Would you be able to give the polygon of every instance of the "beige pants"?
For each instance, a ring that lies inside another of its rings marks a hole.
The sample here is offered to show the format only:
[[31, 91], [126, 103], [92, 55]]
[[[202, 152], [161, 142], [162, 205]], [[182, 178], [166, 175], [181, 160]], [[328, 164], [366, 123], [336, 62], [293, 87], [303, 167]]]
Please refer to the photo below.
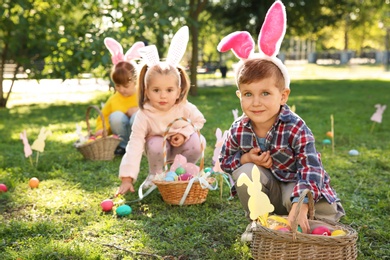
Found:
[[[269, 198], [271, 203], [275, 208], [274, 213], [278, 215], [288, 215], [292, 205], [291, 200], [291, 195], [295, 186], [296, 182], [282, 182], [275, 178], [273, 174], [267, 169], [260, 166], [257, 166], [260, 172], [260, 180], [262, 184], [262, 190]], [[331, 204], [327, 202], [326, 198], [322, 198], [316, 202], [314, 207], [315, 211], [315, 216], [318, 220], [322, 218], [334, 221], [338, 221], [345, 213], [343, 208], [340, 202], [336, 202]], [[247, 186], [245, 184], [236, 188], [238, 196], [247, 216], [249, 216], [248, 201], [250, 197], [247, 190]], [[246, 174], [252, 181], [252, 169], [255, 165], [252, 163], [248, 163], [233, 171], [233, 179], [236, 181], [241, 174]]]

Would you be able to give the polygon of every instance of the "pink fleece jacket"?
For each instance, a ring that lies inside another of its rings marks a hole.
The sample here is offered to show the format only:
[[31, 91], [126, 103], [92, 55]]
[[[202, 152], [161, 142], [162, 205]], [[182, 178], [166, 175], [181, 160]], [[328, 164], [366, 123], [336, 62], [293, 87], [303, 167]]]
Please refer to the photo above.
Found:
[[[119, 169], [119, 177], [132, 177], [134, 183], [138, 176], [142, 157], [145, 147], [146, 140], [153, 136], [163, 136], [169, 123], [171, 123], [175, 118], [184, 117], [190, 119], [197, 129], [201, 129], [206, 121], [203, 115], [194, 104], [184, 100], [183, 102], [174, 106], [168, 111], [160, 111], [154, 108], [148, 103], [144, 104], [144, 109], [138, 111], [132, 127], [132, 130], [129, 142], [126, 148], [126, 153], [123, 157]], [[187, 139], [196, 131], [189, 123], [182, 120], [179, 120], [174, 123], [169, 132], [168, 136], [178, 133], [183, 134]]]

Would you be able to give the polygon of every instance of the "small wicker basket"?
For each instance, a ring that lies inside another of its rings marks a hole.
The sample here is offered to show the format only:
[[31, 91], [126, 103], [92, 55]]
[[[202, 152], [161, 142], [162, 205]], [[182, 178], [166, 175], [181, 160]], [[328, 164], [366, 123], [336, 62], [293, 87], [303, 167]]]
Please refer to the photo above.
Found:
[[[294, 221], [291, 225], [292, 232], [285, 232], [274, 230], [258, 224], [252, 230], [253, 234], [253, 238], [251, 246], [252, 257], [257, 260], [263, 259], [272, 260], [270, 259], [285, 260], [308, 259], [313, 260], [352, 260], [357, 259], [357, 248], [356, 244], [358, 236], [356, 231], [349, 226], [344, 224], [324, 219], [318, 220], [314, 220], [314, 201], [311, 193], [307, 188], [301, 196], [297, 206], [297, 213]], [[347, 235], [342, 236], [328, 236], [304, 234], [297, 231], [298, 224], [297, 217], [299, 210], [306, 195], [309, 197], [309, 223], [311, 227], [318, 226], [325, 226], [332, 230], [342, 229]]]
[[[199, 180], [191, 181], [159, 181], [155, 180], [153, 182], [157, 187], [163, 199], [167, 204], [176, 205], [185, 205], [200, 204], [206, 201], [207, 195], [208, 197], [209, 188], [203, 188]], [[168, 167], [166, 147], [167, 137], [168, 132], [171, 127], [176, 121], [183, 120], [189, 122], [196, 131], [200, 138], [200, 132], [192, 123], [189, 119], [182, 117], [174, 120], [168, 125], [166, 130], [164, 133], [163, 147], [164, 161], [164, 169], [165, 175], [168, 171]], [[202, 154], [201, 156], [199, 173], [198, 177], [200, 177], [200, 173], [202, 173], [204, 169], [204, 146], [201, 141], [201, 146]], [[209, 185], [215, 182], [215, 178], [206, 178]], [[189, 185], [192, 185], [188, 193], [183, 203], [183, 196], [185, 196], [186, 191], [189, 187]]]
[[101, 160], [105, 161], [112, 160], [115, 156], [114, 152], [121, 140], [120, 138], [111, 136], [107, 136], [107, 131], [104, 117], [102, 113], [98, 107], [94, 105], [92, 105], [87, 108], [86, 115], [86, 119], [88, 135], [88, 139], [92, 134], [90, 127], [89, 120], [89, 115], [91, 110], [93, 109], [97, 111], [102, 120], [103, 129], [103, 133], [102, 137], [91, 142], [79, 145], [75, 145], [78, 151], [83, 155], [85, 159], [90, 160]]

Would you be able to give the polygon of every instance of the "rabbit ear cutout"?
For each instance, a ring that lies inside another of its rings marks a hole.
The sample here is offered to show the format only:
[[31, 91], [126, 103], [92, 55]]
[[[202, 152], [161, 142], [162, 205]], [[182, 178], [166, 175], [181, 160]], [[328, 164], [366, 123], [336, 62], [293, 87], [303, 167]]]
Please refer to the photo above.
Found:
[[141, 57], [140, 54], [138, 50], [141, 48], [145, 46], [143, 42], [135, 42], [132, 47], [125, 53], [124, 58], [125, 61], [129, 61], [130, 62], [132, 60], [137, 59]]
[[225, 52], [230, 50], [234, 51], [233, 52], [238, 58], [243, 59], [247, 59], [254, 50], [255, 43], [252, 37], [248, 32], [244, 31], [237, 31], [239, 32], [234, 32], [224, 37], [218, 45], [217, 50], [221, 52]]
[[180, 62], [185, 53], [189, 39], [189, 31], [188, 26], [182, 26], [177, 32], [172, 39], [168, 52], [167, 59], [167, 63], [176, 67]]
[[155, 45], [148, 45], [150, 46], [146, 46], [139, 49], [138, 50], [139, 53], [143, 59], [143, 60], [147, 65], [148, 67], [152, 67], [155, 65], [159, 64], [159, 55], [157, 49]]
[[282, 41], [284, 37], [286, 29], [286, 13], [285, 8], [281, 1], [276, 1], [270, 8], [267, 13], [265, 20], [260, 31], [259, 38], [259, 47], [261, 52], [270, 57], [274, 57], [278, 54], [280, 47]]
[[104, 43], [110, 52], [112, 56], [111, 58], [114, 65], [121, 61], [123, 61], [124, 57], [123, 53], [123, 49], [120, 43], [113, 39], [113, 38], [108, 37], [104, 39]]

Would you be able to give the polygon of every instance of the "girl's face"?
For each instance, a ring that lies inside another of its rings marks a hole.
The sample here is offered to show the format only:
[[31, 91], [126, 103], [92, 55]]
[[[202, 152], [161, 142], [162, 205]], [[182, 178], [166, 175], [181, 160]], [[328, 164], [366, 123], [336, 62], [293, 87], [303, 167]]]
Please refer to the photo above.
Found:
[[280, 90], [276, 85], [273, 77], [268, 78], [247, 84], [241, 84], [236, 93], [240, 101], [243, 112], [251, 119], [254, 129], [263, 132], [267, 132], [273, 125], [280, 111], [280, 106], [285, 104], [287, 102], [290, 91], [289, 89]]
[[169, 74], [167, 75], [157, 75], [150, 79], [145, 92], [150, 104], [155, 108], [161, 111], [167, 111], [171, 109], [175, 104], [180, 95], [180, 88], [178, 85], [178, 81], [175, 75]]
[[127, 97], [134, 95], [136, 93], [136, 89], [135, 82], [131, 81], [132, 82], [129, 82], [125, 85], [116, 84], [115, 86], [115, 90], [121, 94], [122, 96]]

